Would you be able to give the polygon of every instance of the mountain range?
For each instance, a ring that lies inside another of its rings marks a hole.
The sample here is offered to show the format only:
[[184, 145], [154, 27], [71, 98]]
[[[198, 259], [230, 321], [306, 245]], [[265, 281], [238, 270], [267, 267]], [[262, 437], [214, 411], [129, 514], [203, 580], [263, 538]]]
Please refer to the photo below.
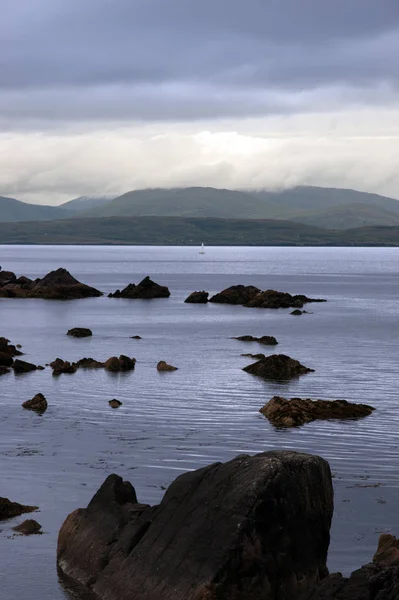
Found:
[[49, 206], [29, 204], [12, 198], [0, 197], [0, 222], [45, 221], [76, 218], [91, 219], [118, 217], [165, 217], [227, 219], [272, 219], [285, 220], [315, 227], [343, 230], [359, 227], [372, 226], [399, 226], [399, 201], [388, 197], [348, 189], [302, 186], [280, 191], [243, 191], [202, 187], [197, 187], [166, 189], [161, 188], [132, 191], [112, 199], [106, 196], [90, 197], [85, 196], [74, 199], [59, 206]]

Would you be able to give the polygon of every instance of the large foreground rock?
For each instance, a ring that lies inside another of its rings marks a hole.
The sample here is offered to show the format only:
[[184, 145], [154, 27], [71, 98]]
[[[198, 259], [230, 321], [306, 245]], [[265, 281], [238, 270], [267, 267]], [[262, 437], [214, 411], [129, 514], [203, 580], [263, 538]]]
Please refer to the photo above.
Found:
[[8, 498], [0, 497], [0, 521], [6, 519], [15, 517], [25, 513], [29, 513], [37, 510], [38, 508], [37, 506], [33, 506], [18, 504], [20, 503], [10, 501]]
[[266, 405], [261, 408], [259, 412], [263, 414], [271, 423], [277, 427], [290, 427], [299, 426], [316, 420], [335, 419], [356, 419], [370, 415], [374, 409], [370, 405], [350, 403], [344, 400], [335, 400], [335, 401], [294, 398], [290, 400], [275, 395]]
[[304, 374], [315, 371], [312, 369], [304, 366], [297, 360], [282, 354], [275, 354], [261, 359], [255, 363], [243, 368], [243, 370], [249, 373], [269, 379], [284, 380], [297, 377]]
[[170, 291], [166, 286], [162, 286], [154, 282], [147, 276], [137, 285], [131, 283], [122, 290], [123, 291], [118, 290], [113, 294], [109, 294], [109, 297], [119, 298], [140, 299], [166, 298], [170, 296]]
[[103, 294], [99, 290], [81, 283], [76, 279], [63, 267], [49, 273], [40, 279], [32, 280], [25, 277], [16, 278], [13, 273], [13, 278], [8, 279], [0, 278], [0, 297], [33, 298], [64, 300], [101, 296]]
[[109, 476], [86, 508], [69, 514], [59, 533], [57, 555], [58, 563], [63, 572], [91, 588], [104, 600], [295, 600], [327, 574], [326, 561], [333, 506], [331, 477], [328, 463], [319, 457], [287, 451], [275, 451], [250, 457], [244, 455], [224, 464], [217, 463], [179, 477], [170, 486], [159, 506], [138, 505], [134, 488], [116, 475]]

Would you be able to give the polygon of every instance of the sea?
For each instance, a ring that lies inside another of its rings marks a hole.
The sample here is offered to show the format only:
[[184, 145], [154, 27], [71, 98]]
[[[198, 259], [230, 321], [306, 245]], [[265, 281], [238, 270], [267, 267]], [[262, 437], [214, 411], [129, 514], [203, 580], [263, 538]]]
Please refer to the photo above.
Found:
[[[159, 503], [167, 487], [178, 475], [216, 461], [226, 461], [242, 453], [253, 454], [272, 449], [289, 449], [318, 454], [329, 461], [333, 475], [335, 506], [328, 563], [330, 571], [348, 573], [371, 560], [381, 532], [399, 533], [399, 402], [398, 369], [399, 322], [399, 248], [207, 247], [202, 255], [199, 247], [87, 246], [0, 246], [1, 268], [36, 279], [59, 267], [65, 267], [78, 279], [105, 292], [103, 297], [70, 301], [49, 301], [37, 299], [0, 299], [0, 335], [23, 347], [24, 359], [44, 366], [58, 357], [72, 361], [86, 356], [101, 360], [121, 353], [138, 359], [134, 372], [115, 374], [99, 370], [80, 370], [72, 375], [52, 376], [51, 368], [22, 375], [7, 374], [0, 378], [0, 496], [39, 507], [39, 512], [0, 523], [0, 600], [83, 600], [86, 596], [59, 581], [56, 566], [57, 534], [67, 514], [79, 507], [85, 507], [108, 474], [116, 473], [134, 484], [140, 503]], [[371, 416], [355, 421], [319, 421], [297, 428], [277, 430], [258, 411], [273, 396], [341, 399], [369, 404], [377, 408]], [[193, 290], [205, 290], [213, 294], [235, 283], [328, 299], [326, 303], [307, 305], [308, 314], [293, 317], [288, 309], [272, 310], [213, 304], [200, 305], [184, 304], [184, 300]], [[299, 360], [315, 371], [290, 382], [266, 381], [241, 370], [252, 361], [240, 354], [277, 351]], [[107, 294], [148, 276], [171, 290], [171, 298], [146, 301], [107, 298]], [[38, 519], [45, 533], [27, 537], [14, 535], [12, 527], [28, 517]], [[49, 407], [42, 416], [22, 409], [21, 404], [39, 392], [45, 394]], [[241, 335], [274, 335], [279, 343], [276, 349], [231, 339]], [[77, 339], [65, 335], [71, 327], [88, 327], [94, 332], [91, 338]], [[160, 359], [179, 367], [174, 373], [158, 373], [155, 366]], [[114, 397], [123, 403], [119, 409], [111, 409], [107, 402]]]

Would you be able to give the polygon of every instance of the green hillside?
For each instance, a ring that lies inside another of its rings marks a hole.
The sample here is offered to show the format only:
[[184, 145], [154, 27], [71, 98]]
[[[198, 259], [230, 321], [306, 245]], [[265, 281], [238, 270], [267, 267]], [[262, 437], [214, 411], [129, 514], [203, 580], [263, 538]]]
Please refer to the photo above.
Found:
[[12, 198], [4, 197], [0, 196], [0, 222], [38, 221], [57, 219], [62, 218], [65, 213], [62, 208], [43, 205], [37, 205], [25, 203]]
[[103, 196], [95, 197], [83, 196], [79, 197], [71, 200], [60, 205], [60, 207], [68, 212], [67, 216], [70, 217], [72, 212], [81, 212], [90, 210], [104, 205], [110, 202], [112, 198]]
[[296, 216], [291, 217], [293, 221], [324, 228], [333, 229], [344, 229], [368, 226], [377, 224], [390, 226], [399, 225], [399, 213], [394, 213], [372, 205], [357, 203], [359, 204], [340, 205], [329, 209], [306, 213]]

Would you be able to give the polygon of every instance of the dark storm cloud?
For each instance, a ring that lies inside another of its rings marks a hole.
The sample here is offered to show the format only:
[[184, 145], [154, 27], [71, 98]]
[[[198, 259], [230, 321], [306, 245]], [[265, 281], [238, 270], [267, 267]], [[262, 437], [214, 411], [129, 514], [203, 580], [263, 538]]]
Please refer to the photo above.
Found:
[[343, 94], [343, 102], [349, 98], [370, 102], [390, 101], [399, 79], [399, 0], [185, 0], [15, 0], [0, 0], [0, 118], [97, 119], [167, 119], [294, 112], [298, 110], [320, 110], [332, 107], [324, 94], [300, 101], [287, 99], [287, 94], [314, 94], [319, 90], [335, 88], [352, 91]]

